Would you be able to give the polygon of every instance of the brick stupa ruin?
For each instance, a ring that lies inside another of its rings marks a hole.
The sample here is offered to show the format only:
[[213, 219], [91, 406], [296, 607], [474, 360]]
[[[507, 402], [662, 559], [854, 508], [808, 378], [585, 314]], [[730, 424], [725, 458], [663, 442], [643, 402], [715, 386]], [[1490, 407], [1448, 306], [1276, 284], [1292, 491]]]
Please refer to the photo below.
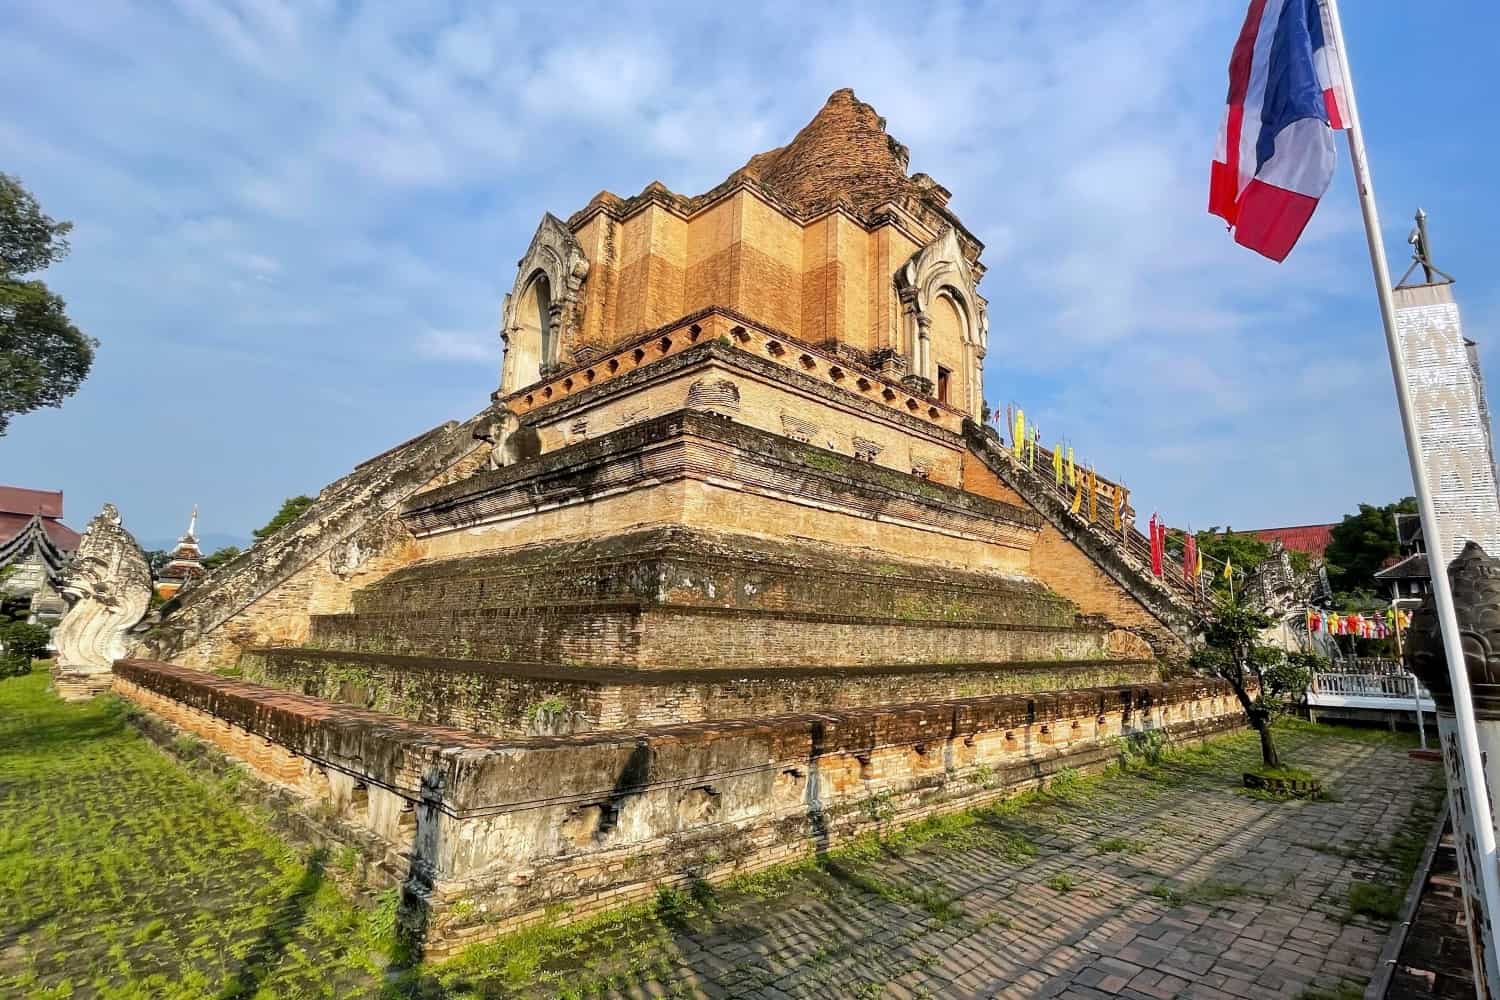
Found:
[[[518, 266], [503, 312], [504, 364], [493, 407], [464, 422], [449, 422], [368, 461], [325, 488], [305, 515], [179, 595], [115, 674], [115, 690], [329, 809], [328, 834], [360, 846], [380, 876], [405, 885], [406, 917], [436, 953], [552, 913], [586, 914], [688, 878], [718, 879], [818, 851], [875, 827], [1006, 796], [1060, 769], [1103, 763], [1120, 735], [1158, 728], [1187, 739], [1240, 723], [1227, 688], [1198, 680], [1162, 682], [1159, 664], [1179, 658], [1193, 611], [1187, 593], [1151, 576], [1133, 530], [1069, 511], [1068, 497], [1020, 463], [980, 423], [988, 330], [979, 243], [948, 207], [948, 191], [918, 172], [873, 109], [841, 90], [787, 146], [758, 155], [707, 194], [685, 198], [655, 182], [630, 199], [603, 192], [565, 222], [546, 214]], [[1101, 507], [1127, 506], [1119, 486], [1099, 480]]]

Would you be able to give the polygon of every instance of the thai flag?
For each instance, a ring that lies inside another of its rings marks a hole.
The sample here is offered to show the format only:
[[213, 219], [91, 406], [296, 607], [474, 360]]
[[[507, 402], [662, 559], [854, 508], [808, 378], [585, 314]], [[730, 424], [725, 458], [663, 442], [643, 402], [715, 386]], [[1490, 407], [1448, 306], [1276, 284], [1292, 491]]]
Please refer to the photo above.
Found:
[[1336, 160], [1332, 130], [1346, 128], [1348, 106], [1341, 60], [1335, 50], [1329, 19], [1322, 0], [1252, 0], [1229, 65], [1228, 105], [1211, 172], [1209, 212], [1224, 219], [1235, 231], [1235, 241], [1278, 262], [1284, 259], [1298, 240], [1331, 178]]

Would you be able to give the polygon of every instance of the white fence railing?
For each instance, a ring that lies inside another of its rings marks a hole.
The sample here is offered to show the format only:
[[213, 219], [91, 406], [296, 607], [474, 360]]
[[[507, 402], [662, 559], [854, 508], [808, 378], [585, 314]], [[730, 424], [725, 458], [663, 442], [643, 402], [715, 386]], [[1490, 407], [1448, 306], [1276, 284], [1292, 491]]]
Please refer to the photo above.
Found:
[[[1364, 673], [1313, 673], [1309, 695], [1323, 694], [1348, 697], [1353, 696], [1412, 700], [1417, 697], [1419, 686], [1415, 677], [1409, 673], [1372, 674]], [[1424, 688], [1421, 692], [1423, 698], [1431, 698]]]

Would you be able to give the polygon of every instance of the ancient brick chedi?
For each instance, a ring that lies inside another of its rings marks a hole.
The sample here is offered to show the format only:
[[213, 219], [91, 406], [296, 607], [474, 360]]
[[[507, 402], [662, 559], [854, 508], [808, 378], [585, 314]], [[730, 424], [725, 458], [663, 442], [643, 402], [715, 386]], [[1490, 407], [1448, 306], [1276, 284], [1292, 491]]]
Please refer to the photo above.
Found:
[[[327, 487], [300, 519], [174, 598], [116, 673], [116, 690], [308, 796], [332, 802], [342, 830], [407, 886], [408, 916], [438, 950], [533, 919], [561, 902], [574, 914], [622, 902], [678, 878], [724, 876], [814, 851], [878, 825], [1007, 793], [1060, 767], [1102, 762], [1113, 738], [1154, 727], [1192, 737], [1239, 721], [1232, 699], [1210, 683], [1160, 681], [1159, 663], [1179, 658], [1192, 611], [1182, 593], [1151, 577], [1123, 532], [1073, 512], [979, 425], [988, 326], [978, 242], [948, 208], [948, 192], [924, 174], [908, 175], [907, 154], [872, 108], [841, 90], [787, 146], [757, 156], [708, 193], [685, 198], [656, 183], [630, 199], [603, 192], [566, 221], [544, 215], [503, 306], [504, 363], [492, 408], [394, 447]], [[1125, 495], [1101, 480], [1106, 510]]]

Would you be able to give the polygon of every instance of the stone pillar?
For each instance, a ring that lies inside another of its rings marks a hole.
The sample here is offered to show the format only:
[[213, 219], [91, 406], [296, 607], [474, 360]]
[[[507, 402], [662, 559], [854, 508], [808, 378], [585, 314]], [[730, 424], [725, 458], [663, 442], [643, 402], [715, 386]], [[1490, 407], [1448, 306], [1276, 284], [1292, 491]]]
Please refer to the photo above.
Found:
[[1466, 657], [1464, 666], [1471, 692], [1489, 802], [1473, 803], [1468, 796], [1459, 747], [1452, 684], [1431, 593], [1416, 612], [1408, 634], [1407, 655], [1410, 668], [1434, 696], [1439, 738], [1449, 791], [1450, 810], [1461, 871], [1469, 938], [1479, 996], [1493, 996], [1492, 989], [1500, 989], [1500, 957], [1496, 936], [1497, 914], [1486, 913], [1479, 890], [1479, 857], [1473, 829], [1481, 822], [1495, 826], [1494, 802], [1500, 786], [1500, 562], [1488, 556], [1478, 544], [1470, 541], [1448, 570]]

